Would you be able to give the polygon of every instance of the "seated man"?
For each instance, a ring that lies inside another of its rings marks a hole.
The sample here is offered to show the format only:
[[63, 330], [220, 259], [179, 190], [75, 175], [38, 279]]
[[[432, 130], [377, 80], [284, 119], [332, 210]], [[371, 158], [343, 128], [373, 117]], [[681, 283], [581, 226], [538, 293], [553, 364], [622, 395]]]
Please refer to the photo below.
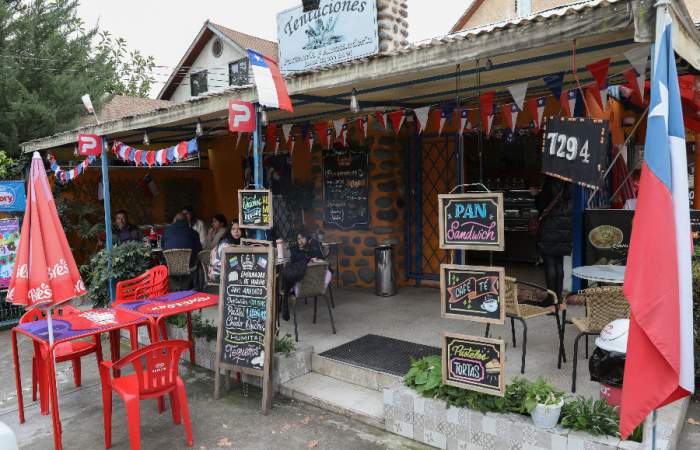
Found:
[[189, 266], [194, 267], [197, 262], [198, 253], [202, 250], [202, 248], [198, 233], [191, 228], [183, 213], [178, 213], [175, 216], [172, 224], [168, 226], [162, 238], [162, 246], [163, 250], [174, 249], [192, 249]]
[[113, 241], [116, 245], [131, 241], [142, 241], [143, 236], [140, 230], [135, 226], [129, 223], [127, 211], [123, 210], [116, 211], [115, 220], [115, 227], [113, 231]]

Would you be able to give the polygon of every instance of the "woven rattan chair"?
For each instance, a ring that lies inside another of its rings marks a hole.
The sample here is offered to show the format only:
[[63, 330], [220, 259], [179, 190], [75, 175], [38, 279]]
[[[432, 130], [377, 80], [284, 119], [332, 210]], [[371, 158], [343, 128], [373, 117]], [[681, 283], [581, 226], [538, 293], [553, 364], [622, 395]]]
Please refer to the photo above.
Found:
[[[506, 305], [506, 316], [511, 319], [511, 327], [513, 346], [516, 347], [515, 320], [518, 320], [523, 326], [521, 375], [525, 373], [527, 337], [527, 325], [526, 321], [532, 319], [553, 313], [556, 323], [557, 334], [559, 341], [559, 354], [566, 358], [563, 354], [563, 338], [559, 316], [560, 306], [557, 296], [554, 292], [538, 285], [517, 280], [511, 277], [506, 277], [505, 295]], [[551, 306], [541, 306], [521, 303], [518, 290], [519, 286], [522, 287], [526, 286], [531, 290], [536, 290], [541, 292], [545, 298], [550, 299], [554, 308]], [[488, 337], [491, 324], [487, 324], [486, 335]], [[561, 359], [559, 359], [558, 363], [560, 368]]]
[[188, 287], [191, 286], [193, 272], [197, 270], [197, 266], [193, 267], [189, 266], [192, 249], [171, 249], [163, 251], [163, 255], [166, 261], [169, 276], [178, 279], [188, 279]]
[[[579, 341], [581, 337], [585, 336], [588, 341], [588, 336], [599, 335], [602, 329], [610, 322], [617, 319], [629, 318], [630, 307], [624, 295], [622, 286], [609, 286], [605, 287], [591, 288], [582, 290], [579, 294], [584, 298], [586, 307], [586, 316], [572, 318], [571, 322], [578, 329], [579, 333], [575, 339], [574, 344], [572, 382], [572, 392], [576, 392], [577, 358]], [[565, 331], [566, 319], [566, 314], [564, 310], [562, 331]], [[586, 343], [586, 358], [588, 358], [588, 343]]]
[[208, 293], [210, 289], [218, 289], [219, 283], [209, 280], [209, 271], [211, 259], [211, 250], [203, 250], [198, 253], [199, 271], [199, 285], [202, 290]]
[[329, 314], [333, 334], [336, 334], [336, 330], [331, 306], [328, 298], [325, 280], [328, 267], [328, 262], [312, 262], [308, 264], [304, 277], [299, 283], [295, 293], [291, 297], [293, 315], [296, 341], [298, 341], [297, 304], [298, 299], [314, 297], [314, 314], [313, 323], [316, 324], [317, 308], [317, 301], [318, 297], [324, 297]]

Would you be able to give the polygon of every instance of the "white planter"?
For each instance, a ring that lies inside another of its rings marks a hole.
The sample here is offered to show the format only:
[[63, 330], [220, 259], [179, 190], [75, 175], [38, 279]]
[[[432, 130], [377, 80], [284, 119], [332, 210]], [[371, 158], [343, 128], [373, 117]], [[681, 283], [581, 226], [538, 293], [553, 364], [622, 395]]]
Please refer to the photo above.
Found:
[[531, 415], [534, 425], [543, 429], [550, 429], [556, 427], [564, 401], [562, 398], [559, 403], [555, 405], [549, 405], [537, 404]]

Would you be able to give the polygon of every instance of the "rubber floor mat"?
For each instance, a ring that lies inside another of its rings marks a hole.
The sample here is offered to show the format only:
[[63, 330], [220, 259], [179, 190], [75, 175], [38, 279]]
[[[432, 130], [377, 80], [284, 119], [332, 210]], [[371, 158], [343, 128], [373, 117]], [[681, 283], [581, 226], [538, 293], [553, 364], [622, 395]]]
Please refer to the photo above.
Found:
[[438, 348], [372, 334], [369, 334], [322, 353], [318, 356], [361, 367], [398, 376], [404, 376], [410, 368], [412, 358], [416, 359], [431, 355], [439, 355], [442, 351]]

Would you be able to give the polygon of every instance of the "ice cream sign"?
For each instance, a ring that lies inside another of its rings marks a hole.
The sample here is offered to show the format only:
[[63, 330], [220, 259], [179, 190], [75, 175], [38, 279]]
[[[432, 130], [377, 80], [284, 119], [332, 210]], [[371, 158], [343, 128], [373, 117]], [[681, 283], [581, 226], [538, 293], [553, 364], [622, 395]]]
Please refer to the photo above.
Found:
[[19, 181], [4, 181], [0, 182], [0, 212], [20, 212], [25, 210], [26, 198], [24, 184], [20, 179]]

